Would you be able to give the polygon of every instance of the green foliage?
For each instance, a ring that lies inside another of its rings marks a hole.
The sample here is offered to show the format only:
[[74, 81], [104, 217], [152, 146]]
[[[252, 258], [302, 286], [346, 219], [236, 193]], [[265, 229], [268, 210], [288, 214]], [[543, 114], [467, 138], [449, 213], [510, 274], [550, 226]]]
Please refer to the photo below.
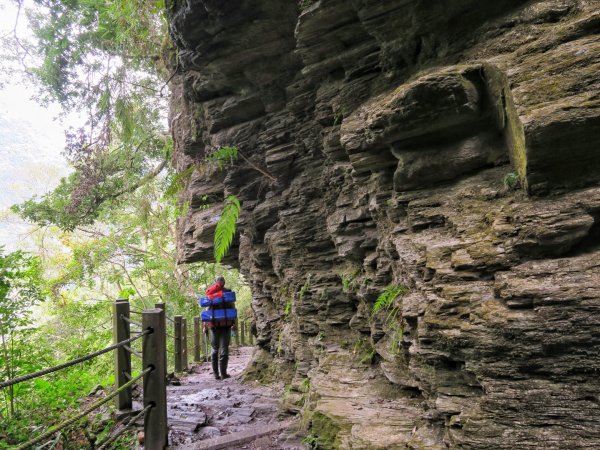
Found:
[[165, 196], [173, 198], [180, 192], [181, 192], [190, 179], [195, 170], [195, 166], [192, 165], [186, 169], [180, 172], [175, 173], [170, 175], [169, 179], [169, 183], [165, 191]]
[[229, 249], [234, 237], [236, 229], [236, 224], [241, 207], [239, 200], [235, 196], [231, 195], [226, 198], [224, 207], [216, 227], [214, 239], [214, 256], [218, 265], [222, 259], [226, 254]]
[[[214, 255], [216, 263], [219, 264], [222, 259], [227, 253], [233, 241], [235, 235], [237, 222], [241, 208], [240, 200], [234, 195], [229, 195], [226, 199], [223, 209], [215, 230], [214, 243]], [[222, 147], [207, 155], [206, 159], [209, 164], [213, 164], [217, 166], [222, 171], [226, 165], [231, 164], [238, 158], [238, 149], [234, 146]]]
[[397, 355], [401, 355], [402, 351], [402, 340], [404, 331], [402, 326], [399, 322], [390, 323], [390, 348], [392, 352]]
[[361, 267], [352, 265], [348, 267], [344, 270], [338, 273], [342, 283], [343, 290], [347, 293], [355, 291], [357, 288], [357, 282], [358, 276], [361, 271]]
[[[19, 370], [6, 378], [3, 373], [0, 380], [29, 373], [73, 359], [105, 347], [111, 343], [110, 303], [85, 304], [74, 302], [65, 302], [61, 304], [46, 302], [37, 308], [44, 318], [44, 323], [34, 328], [18, 329], [10, 349], [11, 361]], [[30, 435], [26, 436], [18, 431], [46, 426], [59, 421], [73, 413], [72, 409], [79, 406], [79, 399], [87, 394], [93, 386], [101, 384], [107, 387], [112, 380], [112, 354], [107, 354], [85, 363], [39, 378], [13, 386], [14, 404], [7, 397], [0, 405], [0, 417], [5, 417], [7, 424], [5, 435], [0, 432], [0, 442], [6, 442], [10, 449], [12, 444], [26, 440]]]
[[[106, 209], [121, 207], [128, 199], [121, 198], [163, 172], [172, 150], [172, 143], [166, 132], [167, 97], [162, 88], [167, 73], [159, 64], [167, 27], [163, 1], [119, 0], [108, 2], [101, 0], [62, 1], [58, 0], [35, 0], [28, 14], [34, 42], [25, 42], [23, 36], [12, 48], [27, 48], [31, 58], [20, 58], [33, 86], [39, 90], [38, 98], [42, 101], [59, 101], [65, 113], [77, 111], [88, 116], [82, 127], [68, 129], [65, 155], [75, 170], [54, 191], [39, 198], [34, 198], [13, 209], [21, 216], [42, 226], [53, 224], [70, 231], [81, 225], [89, 225], [100, 219]], [[2, 39], [15, 39], [12, 35]]]
[[[0, 249], [0, 379], [9, 379], [21, 374], [29, 364], [24, 356], [24, 344], [32, 322], [31, 316], [33, 307], [44, 299], [44, 294], [42, 284], [40, 260], [20, 251], [5, 254], [2, 246]], [[7, 413], [2, 410], [7, 409], [9, 415], [14, 415], [15, 409], [15, 389], [13, 387], [2, 391], [6, 404], [4, 408], [0, 406], [0, 417]]]
[[302, 10], [306, 9], [316, 3], [317, 0], [300, 0], [299, 2], [299, 6], [300, 10]]
[[513, 172], [509, 172], [511, 173], [506, 174], [503, 179], [503, 182], [506, 188], [510, 190], [515, 190], [519, 188], [520, 186], [520, 182], [519, 178], [517, 174]]
[[118, 294], [118, 298], [121, 299], [128, 299], [137, 293], [136, 292], [132, 287], [127, 287], [125, 288], [120, 290]]
[[[176, 222], [181, 210], [174, 199], [164, 197], [163, 192], [169, 180], [157, 177], [134, 192], [127, 194], [128, 202], [123, 208], [107, 209], [103, 215], [103, 221], [86, 227], [79, 226], [73, 233], [65, 232], [52, 228], [46, 229], [40, 237], [40, 245], [47, 247], [52, 242], [57, 242], [56, 247], [43, 249], [45, 255], [54, 255], [45, 260], [50, 277], [48, 284], [55, 300], [97, 298], [116, 299], [125, 288], [134, 293], [140, 308], [150, 307], [157, 302], [164, 302], [170, 305], [170, 313], [184, 311], [189, 314], [198, 313], [200, 309], [192, 299], [193, 295], [202, 290], [215, 277], [215, 268], [205, 263], [197, 263], [186, 265], [178, 264], [175, 241]], [[237, 299], [247, 316], [252, 315], [247, 311], [251, 296], [241, 281], [239, 287], [244, 296]], [[236, 283], [240, 275], [232, 271], [227, 280]]]
[[371, 340], [365, 337], [361, 337], [354, 343], [353, 347], [352, 352], [358, 360], [360, 364], [364, 364], [369, 365], [373, 364], [375, 359], [376, 353]]
[[310, 441], [311, 448], [318, 449], [335, 449], [340, 447], [340, 444], [338, 436], [341, 430], [339, 426], [329, 417], [319, 412], [315, 412], [311, 418], [311, 433], [312, 439]]
[[42, 226], [55, 225], [66, 231], [72, 231], [80, 226], [91, 225], [97, 220], [102, 220], [113, 209], [123, 208], [131, 199], [132, 195], [144, 185], [151, 181], [166, 169], [166, 161], [154, 164], [155, 158], [160, 158], [172, 143], [168, 141], [160, 142], [156, 139], [151, 150], [132, 152], [129, 145], [122, 145], [117, 148], [98, 151], [84, 162], [78, 161], [76, 171], [63, 178], [55, 189], [39, 198], [35, 197], [20, 204], [11, 207], [12, 211], [29, 221]]
[[208, 162], [217, 166], [219, 170], [223, 170], [227, 165], [231, 165], [238, 157], [238, 151], [237, 147], [233, 146], [225, 146], [227, 147], [222, 147], [208, 154], [206, 158]]
[[299, 292], [298, 298], [301, 300], [309, 289], [310, 289], [311, 281], [311, 276], [313, 276], [309, 273], [306, 278], [305, 282], [301, 288]]
[[21, 251], [4, 254], [4, 249], [0, 245], [0, 331], [3, 335], [14, 331], [20, 327], [27, 326], [30, 322], [31, 308], [44, 298], [42, 286], [42, 269], [40, 259], [29, 255]]
[[[41, 314], [45, 323], [30, 341], [21, 339], [19, 347], [15, 346], [15, 361], [25, 374], [42, 368], [26, 365], [31, 358], [43, 362], [45, 367], [55, 362], [62, 362], [105, 347], [111, 343], [111, 300], [129, 293], [132, 308], [140, 310], [151, 307], [157, 302], [166, 302], [168, 316], [182, 314], [190, 323], [199, 310], [193, 295], [204, 290], [215, 275], [215, 266], [203, 263], [184, 265], [177, 264], [174, 231], [179, 210], [173, 201], [165, 201], [162, 192], [167, 180], [156, 178], [130, 195], [126, 208], [107, 211], [104, 217], [105, 222], [79, 228], [73, 234], [50, 227], [43, 232], [43, 250], [45, 267], [49, 276], [48, 287], [52, 294], [52, 301], [46, 303], [48, 309]], [[45, 412], [27, 422], [19, 422], [22, 427], [43, 425], [57, 414], [48, 412], [54, 407], [54, 398], [37, 390], [44, 390], [44, 385], [20, 384], [15, 392], [19, 408], [24, 412], [32, 408]], [[235, 271], [222, 270], [228, 281], [228, 286], [237, 292], [237, 303], [241, 318], [250, 316], [251, 292]], [[106, 356], [81, 370], [94, 375], [93, 384], [109, 382], [113, 372], [112, 357]], [[45, 348], [42, 357], [36, 358], [33, 347]], [[86, 394], [80, 386], [78, 394], [72, 393], [69, 398], [79, 398]], [[134, 369], [139, 372], [139, 362], [134, 359]], [[65, 376], [62, 372], [55, 377], [60, 380]], [[138, 352], [140, 343], [134, 343]], [[56, 243], [56, 247], [49, 247], [51, 243]]]
[[[187, 206], [178, 205], [175, 197], [194, 172], [194, 166], [187, 173], [175, 174], [167, 167], [174, 145], [166, 133], [166, 92], [162, 87], [169, 74], [158, 63], [164, 48], [164, 1], [139, 0], [80, 0], [76, 1], [34, 0], [40, 8], [31, 13], [36, 41], [30, 48], [41, 63], [29, 71], [43, 101], [58, 100], [67, 112], [75, 110], [89, 114], [82, 128], [69, 130], [65, 153], [74, 170], [51, 192], [13, 207], [13, 211], [46, 229], [32, 234], [43, 256], [42, 260], [20, 253], [5, 255], [0, 250], [0, 328], [3, 334], [3, 347], [0, 356], [0, 379], [10, 378], [60, 363], [106, 347], [111, 343], [111, 301], [118, 297], [129, 298], [133, 309], [144, 309], [165, 301], [168, 315], [182, 314], [190, 321], [200, 311], [194, 296], [205, 288], [215, 276], [215, 266], [203, 263], [177, 264], [175, 237], [176, 222]], [[97, 384], [109, 386], [113, 381], [112, 355], [104, 355], [89, 362], [31, 382], [19, 384], [0, 393], [0, 449], [26, 440], [32, 429], [43, 429], [78, 407], [78, 400]], [[236, 291], [241, 318], [251, 317], [251, 293], [237, 272], [224, 270], [230, 288]], [[225, 146], [208, 163], [223, 169], [236, 158], [237, 149]], [[234, 231], [240, 207], [238, 199], [229, 199], [235, 211], [222, 214], [232, 219]], [[134, 359], [134, 372], [140, 372], [140, 362]], [[223, 233], [223, 246], [227, 247], [227, 233]], [[50, 300], [40, 303], [48, 291]], [[139, 351], [140, 341], [131, 345]]]
[[386, 287], [376, 300], [372, 308], [372, 315], [376, 315], [380, 311], [390, 311], [394, 309], [393, 307], [394, 301], [397, 297], [404, 294], [408, 292], [408, 290], [405, 286], [399, 285], [395, 285], [391, 284]]
[[341, 112], [339, 112], [335, 114], [334, 119], [333, 126], [340, 125], [344, 117], [343, 113]]
[[359, 361], [362, 364], [368, 365], [372, 365], [373, 364], [376, 353], [374, 349], [370, 351], [362, 355], [362, 356]]
[[310, 433], [302, 440], [302, 443], [306, 444], [311, 450], [317, 449], [320, 447], [318, 446], [319, 442], [318, 437]]
[[310, 378], [306, 377], [307, 378], [304, 378], [300, 385], [300, 391], [303, 393], [307, 393], [309, 392], [311, 383], [310, 382]]
[[[51, 95], [63, 103], [71, 105], [90, 98], [86, 95], [95, 96], [97, 105], [106, 107], [113, 97], [101, 88], [115, 78], [122, 83], [129, 80], [123, 72], [125, 67], [138, 71], [153, 71], [156, 63], [161, 57], [162, 42], [166, 27], [163, 1], [155, 2], [144, 0], [119, 0], [108, 2], [97, 0], [62, 1], [58, 0], [35, 0], [36, 4], [43, 7], [30, 10], [30, 18], [37, 41], [36, 49], [42, 58], [39, 66], [32, 70]], [[86, 81], [97, 80], [96, 84], [87, 87], [99, 92], [85, 94]]]
[[293, 306], [292, 300], [288, 300], [285, 306], [284, 315], [285, 320], [287, 320], [292, 310], [292, 306]]
[[400, 308], [394, 305], [395, 300], [400, 296], [404, 295], [408, 290], [405, 286], [392, 284], [386, 287], [382, 293], [378, 297], [372, 308], [372, 316], [376, 315], [381, 311], [386, 311], [385, 323], [389, 328], [392, 352], [399, 354], [401, 351], [401, 343], [403, 335], [403, 329], [401, 324], [397, 319], [400, 312]]

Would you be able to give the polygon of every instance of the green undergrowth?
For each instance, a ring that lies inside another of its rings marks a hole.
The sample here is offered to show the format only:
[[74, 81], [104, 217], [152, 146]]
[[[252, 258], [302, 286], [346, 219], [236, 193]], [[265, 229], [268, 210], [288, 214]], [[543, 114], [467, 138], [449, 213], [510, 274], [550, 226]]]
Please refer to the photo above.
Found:
[[[111, 391], [114, 378], [110, 375], [106, 374], [104, 369], [97, 365], [95, 371], [90, 364], [60, 371], [59, 375], [50, 375], [14, 385], [14, 392], [17, 399], [17, 411], [11, 416], [3, 416], [0, 431], [0, 449], [12, 448], [17, 444], [22, 443], [35, 436], [32, 430], [45, 430], [47, 426], [57, 424], [75, 415], [79, 412], [82, 403], [93, 388], [100, 384]], [[89, 448], [88, 440], [80, 445], [73, 443], [67, 448]], [[77, 424], [76, 429], [80, 429], [85, 424], [93, 421], [89, 418], [83, 418]], [[73, 432], [67, 431], [67, 437]]]

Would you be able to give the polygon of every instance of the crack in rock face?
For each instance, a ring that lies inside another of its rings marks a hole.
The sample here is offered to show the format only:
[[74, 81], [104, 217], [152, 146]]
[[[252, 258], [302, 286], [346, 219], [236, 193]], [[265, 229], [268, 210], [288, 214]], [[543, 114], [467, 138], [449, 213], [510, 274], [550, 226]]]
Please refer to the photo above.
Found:
[[212, 260], [214, 230], [226, 196], [235, 195], [242, 203], [236, 237], [223, 263], [240, 268], [251, 287], [257, 349], [246, 372], [249, 379], [285, 381], [283, 407], [302, 416], [311, 436], [324, 448], [600, 449], [599, 352], [600, 257], [600, 14], [594, 2], [583, 0], [418, 1], [414, 0], [305, 0], [297, 2], [187, 0], [176, 2], [169, 11], [178, 71], [173, 78], [170, 122], [175, 142], [174, 164], [179, 172], [199, 164], [216, 148], [235, 145], [243, 156], [222, 171], [215, 168], [193, 173], [180, 198], [190, 206], [178, 223], [178, 257], [180, 261]]

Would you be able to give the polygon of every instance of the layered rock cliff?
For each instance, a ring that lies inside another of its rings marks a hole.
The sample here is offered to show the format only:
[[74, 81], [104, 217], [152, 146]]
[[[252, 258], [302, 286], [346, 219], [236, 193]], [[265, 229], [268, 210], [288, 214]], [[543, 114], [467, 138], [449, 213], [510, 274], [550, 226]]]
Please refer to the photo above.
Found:
[[236, 241], [225, 262], [240, 268], [251, 285], [258, 343], [257, 364], [269, 354], [288, 363], [294, 376], [285, 398], [290, 409], [302, 409], [312, 437], [322, 448], [373, 449], [411, 448], [516, 449], [600, 448], [600, 6], [593, 0], [494, 1], [458, 0], [309, 0], [282, 2], [262, 0], [175, 0], [171, 9], [171, 33], [176, 46], [171, 122], [176, 145], [175, 162], [180, 172], [200, 163], [216, 148], [237, 145], [241, 156], [230, 168], [195, 170], [181, 198], [191, 207], [179, 224], [179, 260], [212, 260], [212, 239], [224, 197], [234, 194], [243, 202]]

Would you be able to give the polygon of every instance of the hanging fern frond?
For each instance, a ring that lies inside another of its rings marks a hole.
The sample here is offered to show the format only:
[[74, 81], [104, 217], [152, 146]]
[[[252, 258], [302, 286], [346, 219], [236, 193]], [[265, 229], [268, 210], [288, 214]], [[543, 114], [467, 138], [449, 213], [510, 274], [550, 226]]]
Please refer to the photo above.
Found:
[[214, 239], [214, 253], [215, 259], [218, 265], [228, 251], [235, 235], [237, 221], [241, 207], [240, 203], [236, 196], [230, 195], [226, 199], [223, 211], [220, 217], [216, 227]]

